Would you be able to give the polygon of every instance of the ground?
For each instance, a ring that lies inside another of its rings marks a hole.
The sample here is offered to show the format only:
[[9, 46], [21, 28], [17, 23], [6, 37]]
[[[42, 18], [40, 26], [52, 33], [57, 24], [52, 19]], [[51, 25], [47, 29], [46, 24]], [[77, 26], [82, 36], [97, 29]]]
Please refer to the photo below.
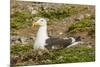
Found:
[[11, 63], [13, 65], [32, 65], [47, 64], [51, 64], [66, 63], [75, 63], [79, 62], [77, 63], [82, 62], [91, 62], [95, 61], [95, 48], [93, 47], [77, 46], [78, 47], [67, 48], [59, 50], [54, 50], [49, 52], [51, 53], [45, 53], [42, 55], [37, 54], [36, 51], [33, 50], [32, 45], [27, 45], [29, 46], [23, 45], [25, 46], [19, 45], [17, 46], [12, 46], [11, 55], [11, 60], [12, 58]]
[[[50, 64], [65, 63], [69, 63], [84, 62], [88, 62], [95, 61], [95, 7], [92, 5], [83, 5], [59, 4], [54, 5], [56, 4], [47, 3], [49, 4], [44, 3], [20, 2], [16, 2], [16, 5], [15, 3], [11, 5], [11, 65], [20, 65], [45, 64]], [[34, 42], [36, 35], [36, 33], [38, 29], [38, 27], [32, 28], [32, 21], [34, 21], [38, 20], [39, 17], [45, 17], [49, 19], [48, 24], [48, 32], [49, 36], [57, 37], [61, 37], [61, 38], [65, 37], [76, 36], [80, 36], [82, 41], [84, 42], [84, 44], [80, 44], [71, 48], [66, 48], [58, 50], [49, 50], [49, 53], [45, 53], [41, 55], [39, 55], [33, 50], [33, 46], [32, 46]], [[18, 41], [18, 38], [22, 39], [22, 42]], [[15, 40], [12, 40], [13, 39]]]

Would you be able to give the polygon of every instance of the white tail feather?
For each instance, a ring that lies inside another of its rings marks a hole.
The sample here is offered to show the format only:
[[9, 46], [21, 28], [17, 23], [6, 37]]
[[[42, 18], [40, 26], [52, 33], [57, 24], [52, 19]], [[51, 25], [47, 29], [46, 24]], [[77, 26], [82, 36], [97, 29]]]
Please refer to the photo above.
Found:
[[75, 42], [68, 46], [66, 47], [69, 48], [79, 44], [83, 44], [85, 42], [79, 41], [77, 42]]

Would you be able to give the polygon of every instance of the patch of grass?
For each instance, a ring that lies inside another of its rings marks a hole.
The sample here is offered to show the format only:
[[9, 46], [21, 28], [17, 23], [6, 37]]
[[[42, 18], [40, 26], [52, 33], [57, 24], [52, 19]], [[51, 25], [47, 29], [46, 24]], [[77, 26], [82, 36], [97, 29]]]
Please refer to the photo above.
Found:
[[[94, 48], [67, 48], [56, 52], [55, 51], [53, 56], [55, 59], [53, 61], [53, 63], [63, 63], [61, 62], [66, 63], [72, 63], [81, 62], [85, 62], [94, 61], [95, 59]], [[60, 59], [58, 58], [62, 57], [62, 59]], [[57, 60], [58, 60], [58, 61], [57, 62]]]
[[29, 51], [33, 48], [32, 45], [23, 45], [20, 44], [16, 45], [12, 45], [11, 48], [11, 54], [16, 54], [23, 53]]
[[27, 27], [28, 26], [30, 26], [31, 22], [30, 24], [32, 17], [31, 13], [27, 12], [16, 12], [12, 15], [11, 16], [11, 29], [15, 29], [16, 30]]
[[45, 17], [53, 20], [57, 19], [61, 19], [69, 16], [68, 12], [66, 10], [62, 9], [63, 10], [57, 9], [49, 9], [45, 10], [42, 6], [40, 11], [39, 9], [38, 15], [37, 16], [41, 17]]
[[[18, 30], [23, 28], [27, 28], [27, 27], [31, 26], [31, 23], [29, 23], [33, 21], [31, 20], [37, 17], [44, 17], [50, 19], [50, 21], [56, 20], [57, 21], [58, 21], [72, 15], [79, 13], [81, 11], [86, 10], [88, 10], [83, 8], [85, 7], [80, 8], [81, 6], [80, 7], [76, 6], [67, 5], [69, 6], [67, 6], [63, 5], [58, 8], [57, 6], [57, 8], [55, 7], [48, 7], [46, 10], [45, 7], [41, 6], [43, 7], [37, 7], [38, 9], [36, 14], [34, 15], [30, 14], [32, 13], [28, 11], [23, 11], [22, 9], [20, 13], [20, 11], [13, 12], [15, 13], [11, 15], [11, 30], [13, 31]], [[16, 6], [15, 8], [17, 8]]]
[[81, 31], [79, 32], [87, 31], [89, 35], [94, 35], [95, 31], [95, 25], [92, 23], [94, 23], [93, 20], [96, 19], [92, 16], [88, 17], [87, 17], [81, 20], [74, 23], [69, 27], [68, 32], [72, 32]]
[[43, 9], [45, 8], [43, 7], [41, 7], [38, 11], [38, 12], [37, 16], [41, 17], [45, 17], [53, 20], [60, 20], [75, 14], [79, 13], [80, 11], [87, 10], [86, 8], [85, 10], [83, 6], [83, 8], [76, 6], [67, 6], [63, 5], [62, 7], [56, 9], [52, 7], [52, 8]]
[[80, 21], [73, 24], [69, 27], [69, 31], [79, 28], [84, 28], [91, 27], [91, 20], [87, 19], [84, 19]]
[[34, 64], [32, 65], [39, 64], [52, 64], [65, 63], [69, 63], [84, 62], [88, 62], [95, 61], [95, 48], [86, 48], [82, 47], [78, 48], [80, 47], [67, 48], [59, 50], [56, 50], [50, 51], [50, 54], [46, 53], [42, 54], [44, 55], [39, 55], [38, 56], [37, 51], [33, 51], [32, 45], [27, 46], [25, 45], [26, 46], [16, 45], [15, 46], [11, 46], [11, 64], [14, 65], [30, 65]]

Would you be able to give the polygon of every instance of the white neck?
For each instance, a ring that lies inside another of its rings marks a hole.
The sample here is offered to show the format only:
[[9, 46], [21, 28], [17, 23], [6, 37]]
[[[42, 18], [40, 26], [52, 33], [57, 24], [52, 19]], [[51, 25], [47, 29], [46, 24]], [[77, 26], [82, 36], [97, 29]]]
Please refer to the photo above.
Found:
[[47, 30], [47, 26], [46, 25], [44, 26], [40, 26], [40, 27], [37, 33], [36, 39], [34, 45], [34, 49], [40, 49], [38, 48], [43, 49], [44, 49], [45, 44], [46, 46], [45, 42], [48, 37]]

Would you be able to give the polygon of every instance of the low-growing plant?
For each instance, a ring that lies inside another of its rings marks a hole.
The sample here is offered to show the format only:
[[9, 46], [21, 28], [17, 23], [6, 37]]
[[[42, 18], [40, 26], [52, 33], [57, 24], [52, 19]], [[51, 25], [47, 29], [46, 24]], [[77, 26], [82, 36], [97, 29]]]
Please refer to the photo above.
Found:
[[21, 52], [22, 53], [29, 51], [34, 48], [31, 46], [33, 45], [23, 45], [20, 44], [16, 45], [12, 45], [11, 48], [11, 54], [17, 54]]
[[86, 17], [88, 18], [85, 18], [79, 21], [75, 22], [69, 27], [68, 31], [78, 30], [83, 31], [81, 30], [85, 31], [83, 30], [87, 31], [86, 30], [88, 31], [93, 29], [94, 28], [93, 25], [93, 19], [90, 17]]
[[61, 19], [69, 16], [68, 12], [66, 10], [62, 9], [63, 10], [59, 9], [52, 9], [44, 10], [46, 9], [41, 9], [40, 11], [39, 9], [38, 16], [43, 17], [45, 17], [53, 20], [56, 19]]
[[30, 20], [31, 22], [32, 17], [31, 13], [27, 12], [17, 12], [12, 15], [11, 16], [11, 29], [15, 29], [16, 30], [17, 29], [24, 28], [30, 25]]
[[79, 13], [81, 10], [82, 12], [84, 8], [82, 8], [75, 6], [64, 6], [64, 5], [61, 7], [56, 9], [52, 7], [52, 8], [43, 9], [45, 8], [43, 7], [41, 7], [38, 11], [38, 12], [37, 16], [41, 17], [45, 17], [50, 19], [55, 20], [55, 19], [60, 20], [72, 15]]
[[50, 51], [50, 54], [46, 53], [42, 54], [44, 55], [39, 55], [38, 56], [37, 51], [33, 51], [32, 45], [23, 45], [25, 46], [19, 45], [14, 45], [16, 46], [11, 46], [11, 59], [12, 65], [25, 65], [40, 64], [50, 64], [65, 63], [69, 63], [84, 62], [88, 62], [95, 61], [95, 49], [93, 46], [92, 48], [84, 47], [77, 48], [77, 47], [68, 48], [57, 50]]

